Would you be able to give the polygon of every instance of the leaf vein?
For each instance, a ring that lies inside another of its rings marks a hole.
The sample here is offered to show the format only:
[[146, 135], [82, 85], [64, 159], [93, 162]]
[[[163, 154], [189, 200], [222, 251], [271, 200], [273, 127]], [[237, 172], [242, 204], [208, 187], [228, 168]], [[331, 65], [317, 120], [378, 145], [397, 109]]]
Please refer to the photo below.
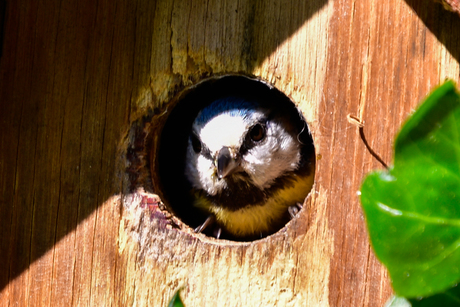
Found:
[[401, 216], [405, 218], [422, 221], [427, 224], [436, 225], [440, 225], [453, 226], [460, 227], [460, 219], [452, 219], [441, 217], [436, 217], [428, 216], [413, 212], [393, 208], [381, 203], [376, 204], [380, 210], [384, 212], [393, 216]]

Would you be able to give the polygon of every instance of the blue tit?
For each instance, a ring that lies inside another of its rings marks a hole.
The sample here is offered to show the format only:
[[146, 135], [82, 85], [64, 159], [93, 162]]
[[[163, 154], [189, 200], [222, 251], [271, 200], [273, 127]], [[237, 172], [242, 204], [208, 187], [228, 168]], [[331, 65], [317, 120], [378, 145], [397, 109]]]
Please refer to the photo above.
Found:
[[314, 178], [314, 149], [311, 137], [305, 122], [296, 108], [292, 106], [293, 111], [287, 111], [285, 106], [270, 105], [266, 106], [256, 101], [249, 101], [244, 98], [228, 96], [216, 100], [200, 111], [194, 120], [186, 149], [185, 176], [189, 182], [194, 206], [207, 214], [209, 218], [200, 230], [211, 220], [217, 225], [219, 235], [221, 229], [235, 238], [258, 237], [271, 233], [280, 228], [289, 220], [288, 207], [303, 203], [313, 184]]

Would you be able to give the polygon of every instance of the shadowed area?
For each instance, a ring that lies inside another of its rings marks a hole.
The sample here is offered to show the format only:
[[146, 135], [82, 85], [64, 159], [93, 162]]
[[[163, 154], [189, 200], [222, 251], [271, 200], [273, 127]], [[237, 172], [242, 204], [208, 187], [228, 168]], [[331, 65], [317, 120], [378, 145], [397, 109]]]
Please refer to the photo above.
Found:
[[431, 0], [406, 0], [407, 4], [413, 9], [426, 26], [447, 49], [452, 56], [458, 61], [460, 61], [460, 17], [458, 14], [445, 10], [440, 3], [437, 3]]

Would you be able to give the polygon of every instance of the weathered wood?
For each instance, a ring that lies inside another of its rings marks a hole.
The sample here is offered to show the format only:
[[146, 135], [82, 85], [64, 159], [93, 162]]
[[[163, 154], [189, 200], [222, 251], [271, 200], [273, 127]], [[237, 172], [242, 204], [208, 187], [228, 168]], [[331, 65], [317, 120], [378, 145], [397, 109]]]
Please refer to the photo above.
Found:
[[460, 2], [457, 0], [436, 0], [441, 3], [442, 3], [444, 8], [450, 11], [455, 12], [458, 14], [460, 14]]
[[[438, 83], [448, 77], [459, 82], [460, 36], [460, 18], [430, 0], [357, 1], [353, 0], [319, 1], [118, 1], [48, 1], [44, 3], [20, 0], [7, 2], [4, 16], [3, 47], [0, 62], [0, 306], [17, 305], [164, 306], [175, 291], [182, 287], [181, 295], [187, 306], [244, 306], [381, 306], [392, 293], [388, 276], [370, 248], [357, 192], [365, 172], [380, 166], [368, 153], [359, 139], [357, 129], [346, 120], [349, 113], [364, 120], [366, 135], [372, 147], [390, 163], [393, 138], [400, 125], [421, 99]], [[146, 203], [152, 191], [143, 140], [154, 144], [160, 129], [145, 130], [159, 125], [169, 110], [171, 98], [182, 89], [207, 76], [234, 72], [257, 76], [271, 83], [291, 97], [303, 111], [312, 131], [318, 155], [315, 187], [300, 215], [277, 234], [256, 242], [238, 243], [212, 239], [176, 228], [174, 220], [158, 211], [154, 203]]]

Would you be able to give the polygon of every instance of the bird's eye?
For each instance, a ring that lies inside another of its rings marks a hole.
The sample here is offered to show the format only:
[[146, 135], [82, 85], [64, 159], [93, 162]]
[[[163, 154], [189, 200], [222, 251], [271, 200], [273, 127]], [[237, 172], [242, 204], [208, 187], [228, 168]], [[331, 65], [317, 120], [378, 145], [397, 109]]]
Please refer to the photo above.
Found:
[[196, 153], [200, 153], [202, 149], [202, 145], [200, 140], [198, 138], [193, 132], [190, 137], [193, 149]]
[[249, 133], [251, 140], [255, 141], [253, 142], [258, 142], [264, 139], [265, 135], [265, 128], [264, 126], [260, 124], [255, 124], [251, 129]]

